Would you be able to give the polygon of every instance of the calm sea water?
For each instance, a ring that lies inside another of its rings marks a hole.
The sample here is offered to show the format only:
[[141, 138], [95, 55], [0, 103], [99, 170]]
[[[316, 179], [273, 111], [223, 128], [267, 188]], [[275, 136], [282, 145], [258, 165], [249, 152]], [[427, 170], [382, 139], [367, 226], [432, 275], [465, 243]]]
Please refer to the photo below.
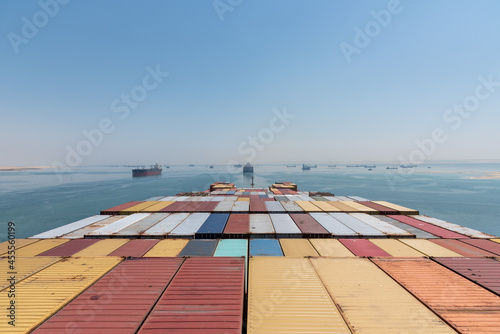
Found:
[[[216, 181], [232, 181], [239, 187], [250, 187], [251, 179], [243, 175], [240, 170], [228, 172], [225, 166], [216, 166], [212, 170], [205, 166], [172, 166], [157, 177], [131, 178], [131, 168], [119, 167], [81, 167], [66, 175], [62, 181], [50, 170], [15, 172], [0, 172], [0, 241], [7, 240], [7, 222], [12, 221], [16, 222], [16, 237], [23, 238], [96, 214], [105, 209], [132, 200], [144, 200], [152, 196], [173, 195], [182, 192], [206, 190], [210, 184]], [[496, 235], [500, 235], [500, 179], [486, 180], [475, 180], [468, 177], [483, 175], [488, 172], [500, 172], [500, 166], [489, 164], [471, 165], [431, 165], [415, 168], [413, 173], [400, 175], [385, 169], [386, 165], [379, 165], [372, 171], [362, 168], [339, 166], [334, 168], [322, 166], [303, 172], [298, 164], [295, 168], [280, 166], [255, 166], [254, 179], [255, 187], [266, 187], [277, 181], [290, 181], [296, 183], [301, 191], [328, 191], [338, 195], [357, 195], [373, 200], [384, 200], [419, 210], [423, 214], [441, 219]]]

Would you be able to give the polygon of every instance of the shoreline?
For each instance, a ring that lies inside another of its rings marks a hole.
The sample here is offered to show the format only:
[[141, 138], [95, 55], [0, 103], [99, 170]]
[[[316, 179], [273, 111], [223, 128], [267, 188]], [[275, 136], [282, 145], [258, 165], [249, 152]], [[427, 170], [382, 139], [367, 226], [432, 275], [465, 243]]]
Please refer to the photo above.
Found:
[[31, 166], [27, 167], [17, 166], [0, 166], [0, 172], [7, 171], [27, 171], [32, 170], [49, 169], [53, 167], [49, 166]]
[[[500, 179], [500, 172], [484, 172], [485, 175], [479, 176], [470, 176], [466, 178], [468, 179], [475, 180]], [[414, 173], [441, 173], [460, 174], [476, 174], [473, 172], [453, 171], [417, 171]]]
[[465, 174], [471, 174], [472, 172], [455, 171], [415, 171], [415, 173], [448, 173]]
[[467, 179], [500, 179], [500, 173], [498, 172], [494, 172], [496, 173], [488, 173], [487, 175], [481, 176], [472, 176]]

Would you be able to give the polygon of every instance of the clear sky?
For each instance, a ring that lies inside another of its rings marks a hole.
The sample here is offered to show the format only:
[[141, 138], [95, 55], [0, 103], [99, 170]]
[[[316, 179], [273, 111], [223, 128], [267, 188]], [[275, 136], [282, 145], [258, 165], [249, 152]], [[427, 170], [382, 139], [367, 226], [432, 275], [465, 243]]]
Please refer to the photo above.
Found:
[[74, 1], [64, 0], [18, 1], [0, 1], [0, 165], [50, 165], [69, 166], [105, 164], [223, 164], [250, 160], [255, 163], [316, 163], [418, 161], [458, 159], [500, 159], [500, 42], [500, 1], [428, 0], [375, 1], [279, 0], [156, 1]]

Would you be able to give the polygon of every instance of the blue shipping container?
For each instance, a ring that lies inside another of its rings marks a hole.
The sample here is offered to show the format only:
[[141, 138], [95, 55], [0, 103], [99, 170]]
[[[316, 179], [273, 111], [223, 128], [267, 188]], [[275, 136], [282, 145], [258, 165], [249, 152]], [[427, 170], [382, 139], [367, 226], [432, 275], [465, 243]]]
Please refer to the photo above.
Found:
[[279, 241], [276, 239], [250, 239], [250, 256], [283, 256], [282, 250]]
[[214, 239], [221, 238], [228, 219], [229, 218], [229, 214], [212, 213], [205, 221], [195, 234], [195, 239]]

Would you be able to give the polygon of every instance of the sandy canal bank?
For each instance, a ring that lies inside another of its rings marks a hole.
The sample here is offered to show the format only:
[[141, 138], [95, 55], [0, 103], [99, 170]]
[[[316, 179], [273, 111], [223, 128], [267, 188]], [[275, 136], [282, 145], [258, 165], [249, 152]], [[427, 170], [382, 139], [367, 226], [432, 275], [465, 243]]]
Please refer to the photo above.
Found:
[[498, 172], [494, 173], [490, 173], [486, 175], [482, 176], [474, 176], [468, 178], [470, 179], [500, 179], [500, 173]]
[[53, 167], [49, 166], [0, 166], [0, 172], [5, 171], [26, 171], [30, 170], [49, 169]]

